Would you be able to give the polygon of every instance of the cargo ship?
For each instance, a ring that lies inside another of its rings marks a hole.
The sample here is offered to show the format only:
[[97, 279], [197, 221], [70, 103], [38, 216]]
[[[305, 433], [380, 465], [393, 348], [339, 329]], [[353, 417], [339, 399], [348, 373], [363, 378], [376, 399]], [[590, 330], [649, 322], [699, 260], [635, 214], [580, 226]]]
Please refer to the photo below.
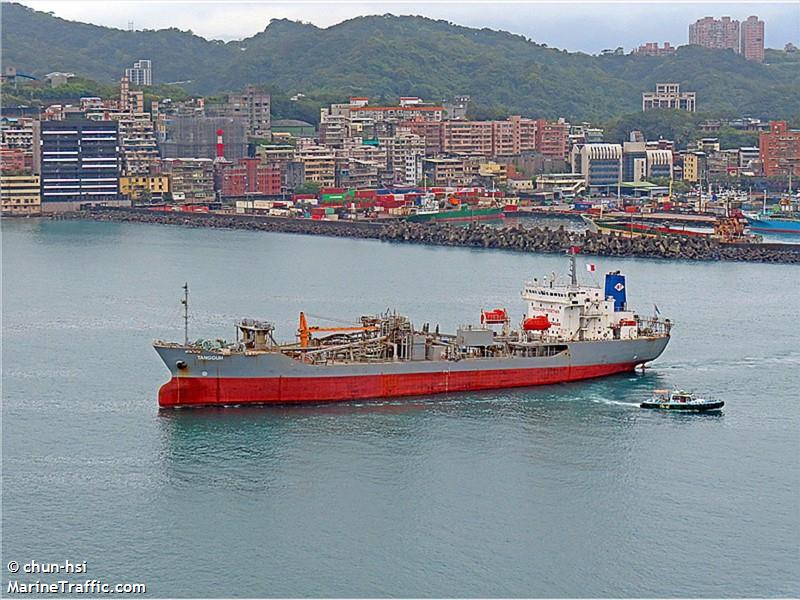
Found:
[[750, 230], [762, 233], [783, 233], [800, 235], [800, 213], [787, 214], [773, 213], [759, 213], [757, 214], [745, 214]]
[[502, 219], [504, 215], [503, 207], [475, 207], [465, 204], [456, 209], [444, 210], [437, 209], [429, 211], [421, 210], [406, 217], [407, 221], [418, 222], [436, 222], [459, 221], [470, 221]]
[[316, 403], [448, 393], [554, 384], [628, 372], [659, 357], [669, 342], [671, 325], [668, 319], [642, 318], [627, 307], [625, 277], [618, 272], [606, 274], [604, 287], [578, 284], [575, 255], [571, 256], [569, 277], [562, 280], [554, 275], [526, 282], [521, 293], [527, 309], [514, 329], [506, 309], [481, 310], [479, 323], [459, 327], [454, 334], [441, 333], [427, 323], [416, 328], [408, 318], [393, 312], [362, 317], [356, 326], [325, 328], [311, 325], [301, 311], [295, 340], [284, 344], [276, 342], [272, 322], [249, 319], [238, 321], [236, 341], [188, 340], [188, 287], [184, 298], [185, 336], [184, 343], [155, 341], [153, 346], [169, 370], [172, 378], [159, 391], [158, 399], [160, 407], [213, 406], [283, 403]]
[[639, 238], [652, 238], [664, 236], [669, 236], [681, 238], [711, 238], [716, 239], [723, 243], [758, 243], [762, 241], [761, 236], [745, 233], [745, 226], [746, 221], [739, 216], [725, 217], [717, 217], [712, 228], [694, 225], [689, 225], [692, 229], [688, 228], [686, 222], [677, 227], [667, 222], [650, 222], [648, 216], [644, 215], [638, 221], [621, 219], [616, 217], [604, 218], [582, 215], [589, 231], [597, 233], [610, 234], [617, 234], [624, 237]]
[[768, 210], [765, 197], [762, 210], [757, 213], [745, 213], [744, 215], [751, 231], [766, 233], [800, 234], [800, 195], [793, 197], [791, 195], [781, 198], [779, 203]]

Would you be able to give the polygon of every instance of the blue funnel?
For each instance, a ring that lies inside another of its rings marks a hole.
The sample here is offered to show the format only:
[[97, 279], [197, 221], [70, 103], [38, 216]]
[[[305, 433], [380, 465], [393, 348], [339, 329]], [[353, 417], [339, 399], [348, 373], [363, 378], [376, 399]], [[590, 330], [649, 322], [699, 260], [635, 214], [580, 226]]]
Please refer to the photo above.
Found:
[[618, 272], [608, 273], [605, 278], [605, 298], [614, 298], [614, 311], [622, 311], [626, 309], [626, 291], [625, 276]]

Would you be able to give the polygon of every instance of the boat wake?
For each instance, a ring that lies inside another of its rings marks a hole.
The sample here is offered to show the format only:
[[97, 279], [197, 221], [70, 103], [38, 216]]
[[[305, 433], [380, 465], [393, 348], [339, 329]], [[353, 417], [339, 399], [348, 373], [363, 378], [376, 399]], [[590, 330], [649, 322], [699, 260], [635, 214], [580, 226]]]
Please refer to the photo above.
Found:
[[597, 399], [592, 399], [592, 402], [602, 404], [620, 406], [636, 408], [640, 408], [640, 404], [635, 402], [626, 402], [614, 400], [611, 400], [603, 398]]
[[732, 360], [728, 359], [715, 359], [704, 361], [700, 364], [694, 363], [684, 363], [662, 364], [658, 366], [659, 370], [667, 371], [693, 369], [699, 371], [715, 370], [721, 368], [762, 368], [766, 365], [800, 365], [800, 353], [795, 352], [777, 356], [747, 356]]

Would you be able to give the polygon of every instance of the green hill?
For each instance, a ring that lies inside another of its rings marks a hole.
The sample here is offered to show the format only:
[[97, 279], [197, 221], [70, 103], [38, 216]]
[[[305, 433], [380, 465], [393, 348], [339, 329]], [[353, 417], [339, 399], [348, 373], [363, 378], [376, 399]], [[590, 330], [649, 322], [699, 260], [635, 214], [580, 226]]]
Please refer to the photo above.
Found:
[[262, 33], [234, 42], [211, 41], [176, 29], [153, 31], [125, 31], [68, 21], [15, 4], [2, 3], [2, 63], [39, 76], [52, 71], [68, 71], [102, 82], [115, 81], [134, 60], [147, 57], [153, 61], [155, 82], [180, 82], [189, 93], [217, 94], [254, 82], [288, 94], [302, 92], [310, 96], [343, 98], [352, 94], [365, 94], [374, 98], [418, 95], [433, 101], [458, 94], [471, 94], [475, 113], [486, 116], [514, 113], [535, 116], [601, 120], [640, 110], [642, 91], [651, 90], [658, 81], [673, 81], [698, 94], [698, 110], [705, 113], [790, 118], [800, 116], [800, 63], [772, 50], [768, 55], [771, 64], [754, 64], [729, 51], [714, 51], [686, 45], [671, 57], [617, 56], [593, 56], [548, 48], [518, 35], [486, 29], [473, 29], [420, 17], [371, 16], [355, 18], [325, 29], [286, 20], [273, 20]]

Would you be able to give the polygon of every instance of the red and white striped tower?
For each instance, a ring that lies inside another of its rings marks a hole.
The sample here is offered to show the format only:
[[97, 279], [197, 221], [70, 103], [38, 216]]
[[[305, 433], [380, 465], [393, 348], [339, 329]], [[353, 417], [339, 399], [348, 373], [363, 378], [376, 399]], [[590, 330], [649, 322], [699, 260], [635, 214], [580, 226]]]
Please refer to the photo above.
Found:
[[224, 131], [221, 129], [217, 129], [216, 134], [216, 159], [224, 159], [224, 146], [223, 137]]

